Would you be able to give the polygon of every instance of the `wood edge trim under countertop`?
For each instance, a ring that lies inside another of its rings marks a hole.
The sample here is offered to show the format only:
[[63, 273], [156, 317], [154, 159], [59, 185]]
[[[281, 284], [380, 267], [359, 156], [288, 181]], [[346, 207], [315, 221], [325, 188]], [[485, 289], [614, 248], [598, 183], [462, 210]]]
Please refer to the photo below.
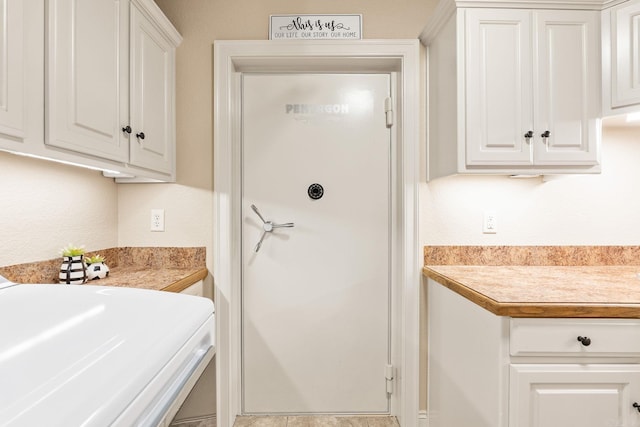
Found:
[[173, 283], [162, 289], [163, 291], [174, 292], [178, 293], [181, 292], [197, 282], [206, 278], [208, 274], [208, 268], [203, 268]]
[[538, 303], [501, 303], [481, 293], [474, 290], [455, 280], [441, 274], [426, 266], [423, 269], [423, 276], [432, 279], [481, 307], [496, 315], [500, 316], [534, 318], [540, 317], [555, 318], [640, 318], [637, 305], [623, 304], [596, 304]]

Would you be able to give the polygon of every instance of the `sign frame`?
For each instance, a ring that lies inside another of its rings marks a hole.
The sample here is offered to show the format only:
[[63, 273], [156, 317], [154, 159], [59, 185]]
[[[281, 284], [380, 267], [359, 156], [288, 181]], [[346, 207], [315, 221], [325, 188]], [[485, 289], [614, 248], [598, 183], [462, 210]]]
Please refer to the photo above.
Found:
[[270, 15], [269, 24], [269, 40], [358, 40], [362, 39], [362, 14], [288, 14], [286, 15]]

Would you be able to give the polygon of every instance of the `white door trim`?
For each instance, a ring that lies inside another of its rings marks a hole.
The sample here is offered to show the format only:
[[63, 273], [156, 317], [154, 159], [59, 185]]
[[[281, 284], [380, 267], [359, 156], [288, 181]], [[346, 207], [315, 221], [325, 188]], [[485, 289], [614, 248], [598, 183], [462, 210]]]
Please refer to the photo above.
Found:
[[216, 41], [214, 47], [214, 215], [213, 274], [215, 282], [217, 370], [217, 418], [219, 427], [231, 427], [241, 408], [240, 331], [241, 230], [240, 109], [240, 76], [242, 72], [397, 72], [399, 79], [396, 103], [396, 124], [394, 134], [400, 148], [398, 152], [396, 200], [398, 214], [394, 224], [392, 272], [392, 361], [396, 369], [396, 382], [391, 404], [392, 412], [404, 427], [416, 427], [418, 423], [419, 357], [419, 317], [420, 259], [418, 229], [419, 125], [419, 41], [411, 40], [307, 41]]

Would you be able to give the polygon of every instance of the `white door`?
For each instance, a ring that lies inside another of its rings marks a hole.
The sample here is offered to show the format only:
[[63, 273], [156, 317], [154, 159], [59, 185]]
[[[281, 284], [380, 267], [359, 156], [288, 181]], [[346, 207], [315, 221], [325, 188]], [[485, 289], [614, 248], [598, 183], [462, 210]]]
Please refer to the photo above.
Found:
[[131, 139], [130, 160], [131, 164], [157, 171], [170, 173], [173, 168], [175, 154], [173, 144], [174, 133], [173, 104], [173, 84], [174, 80], [173, 61], [174, 48], [150, 20], [132, 4], [131, 11], [131, 98]]
[[[600, 13], [596, 11], [554, 11], [537, 11], [537, 60], [538, 78], [534, 85], [534, 95], [537, 99], [537, 116], [535, 120], [535, 163], [541, 165], [593, 165], [598, 164], [598, 152], [600, 129], [601, 101], [600, 28]], [[549, 137], [544, 138], [541, 134], [548, 132]]]
[[612, 364], [608, 365], [588, 364], [570, 364], [524, 365], [512, 364], [511, 369], [511, 378], [510, 427], [582, 427], [635, 426], [640, 418], [637, 409], [633, 405], [637, 403], [640, 392], [640, 364]]
[[466, 162], [467, 166], [502, 165], [531, 165], [533, 161], [531, 147], [524, 135], [533, 130], [532, 67], [532, 51], [531, 14], [528, 10], [480, 9], [466, 9], [466, 88], [467, 92], [466, 105], [466, 135], [467, 145]]
[[129, 140], [121, 127], [128, 125], [129, 43], [129, 2], [124, 0], [88, 1], [57, 0], [47, 2], [49, 18], [47, 25], [48, 31], [48, 50], [47, 63], [48, 69], [46, 135], [46, 144], [117, 161], [128, 160]]
[[[390, 166], [391, 136], [385, 118], [385, 101], [390, 93], [390, 74], [244, 74], [242, 85], [243, 194], [242, 209], [242, 364], [244, 413], [389, 413], [389, 397], [386, 391], [385, 368], [390, 358]], [[293, 227], [271, 228], [278, 224], [292, 223]], [[263, 223], [252, 204], [267, 222]]]

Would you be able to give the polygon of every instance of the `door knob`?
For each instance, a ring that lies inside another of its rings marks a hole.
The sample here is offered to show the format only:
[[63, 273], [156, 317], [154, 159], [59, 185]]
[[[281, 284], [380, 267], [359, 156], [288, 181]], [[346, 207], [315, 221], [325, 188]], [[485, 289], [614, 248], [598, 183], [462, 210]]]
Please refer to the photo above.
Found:
[[131, 134], [132, 130], [130, 126], [128, 124], [127, 126], [122, 128], [122, 130], [124, 133]]
[[251, 207], [252, 209], [261, 220], [263, 224], [263, 232], [257, 244], [253, 251], [257, 253], [260, 249], [263, 241], [267, 234], [273, 232], [274, 229], [279, 228], [289, 228], [294, 227], [294, 223], [286, 223], [278, 224], [280, 223], [275, 223], [269, 220], [265, 220], [264, 218], [256, 206], [252, 204]]
[[143, 140], [145, 139], [145, 135], [144, 132], [139, 132], [141, 133], [137, 133], [136, 136], [139, 139]]
[[524, 137], [527, 143], [529, 143], [531, 138], [533, 137], [533, 130], [532, 132], [531, 130], [524, 134]]
[[578, 336], [577, 339], [578, 341], [582, 343], [583, 346], [589, 346], [591, 343], [591, 339], [587, 337]]
[[550, 132], [551, 131], [547, 130], [541, 134], [541, 137], [545, 139], [549, 138], [550, 136]]
[[632, 406], [638, 410], [639, 413], [640, 411], [640, 404], [639, 404], [636, 402], [634, 402]]

